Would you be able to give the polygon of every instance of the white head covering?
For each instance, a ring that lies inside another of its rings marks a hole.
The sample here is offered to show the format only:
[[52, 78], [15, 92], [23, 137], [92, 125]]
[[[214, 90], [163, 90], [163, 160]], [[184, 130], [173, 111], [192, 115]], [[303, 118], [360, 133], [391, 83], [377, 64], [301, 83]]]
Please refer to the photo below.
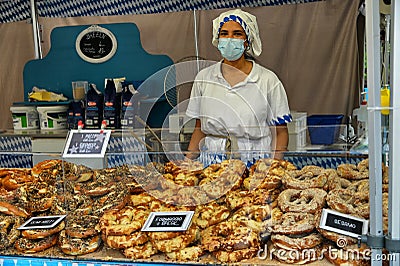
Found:
[[235, 21], [239, 23], [242, 27], [247, 35], [247, 39], [250, 45], [250, 50], [247, 51], [251, 56], [257, 57], [261, 54], [262, 50], [262, 46], [257, 23], [255, 16], [251, 14], [240, 9], [234, 9], [236, 10], [231, 10], [220, 14], [219, 17], [213, 20], [213, 36], [212, 43], [216, 48], [218, 45], [218, 38], [220, 30], [223, 24], [228, 21]]

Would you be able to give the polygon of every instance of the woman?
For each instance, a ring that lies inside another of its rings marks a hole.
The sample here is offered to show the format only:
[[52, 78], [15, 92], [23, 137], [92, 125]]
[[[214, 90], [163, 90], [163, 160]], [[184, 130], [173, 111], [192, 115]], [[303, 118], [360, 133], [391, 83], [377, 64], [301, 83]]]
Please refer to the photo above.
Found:
[[291, 117], [286, 94], [282, 83], [274, 73], [255, 62], [252, 58], [260, 55], [262, 48], [257, 24], [256, 17], [239, 9], [222, 13], [219, 17], [213, 20], [213, 45], [217, 47], [223, 57], [222, 61], [199, 72], [195, 79], [186, 113], [189, 117], [197, 120], [188, 148], [189, 153], [188, 157], [193, 158], [200, 150], [206, 154], [218, 153], [239, 154], [242, 160], [253, 161], [263, 153], [271, 151], [276, 158], [282, 158], [282, 152], [286, 151], [288, 142], [288, 132], [286, 123], [291, 121]]

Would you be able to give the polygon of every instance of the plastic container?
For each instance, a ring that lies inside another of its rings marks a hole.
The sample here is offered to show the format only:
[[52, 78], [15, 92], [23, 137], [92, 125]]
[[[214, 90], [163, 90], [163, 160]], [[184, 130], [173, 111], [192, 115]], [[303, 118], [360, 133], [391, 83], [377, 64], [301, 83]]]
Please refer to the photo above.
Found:
[[66, 129], [67, 127], [67, 114], [68, 106], [66, 105], [61, 105], [59, 106], [39, 106], [38, 105], [37, 110], [39, 114], [40, 124], [40, 129], [43, 130], [55, 130]]
[[39, 120], [38, 113], [35, 106], [11, 106], [10, 108], [11, 114], [12, 112], [13, 126], [14, 130], [39, 129]]
[[336, 142], [338, 138], [340, 130], [340, 125], [343, 119], [344, 115], [335, 114], [333, 115], [312, 115], [307, 117], [307, 122], [310, 139], [311, 144], [317, 144], [328, 145], [332, 144]]
[[287, 124], [289, 134], [290, 133], [296, 133], [302, 131], [307, 128], [307, 113], [305, 112], [291, 112], [292, 118], [292, 122], [291, 122]]
[[296, 132], [289, 132], [288, 150], [293, 151], [297, 150], [299, 148], [304, 148], [302, 147], [306, 146], [307, 134], [306, 135], [307, 130], [305, 127], [304, 129]]

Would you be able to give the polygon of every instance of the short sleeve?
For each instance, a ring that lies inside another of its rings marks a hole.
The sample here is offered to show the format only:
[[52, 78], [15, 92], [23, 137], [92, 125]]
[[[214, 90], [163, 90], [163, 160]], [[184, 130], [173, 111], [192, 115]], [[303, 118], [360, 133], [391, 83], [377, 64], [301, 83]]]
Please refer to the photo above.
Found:
[[292, 116], [291, 118], [290, 110], [286, 93], [282, 83], [280, 82], [276, 84], [276, 85], [271, 91], [268, 99], [271, 104], [270, 105], [272, 113], [271, 121], [267, 121], [269, 125], [282, 125], [288, 123], [292, 121]]

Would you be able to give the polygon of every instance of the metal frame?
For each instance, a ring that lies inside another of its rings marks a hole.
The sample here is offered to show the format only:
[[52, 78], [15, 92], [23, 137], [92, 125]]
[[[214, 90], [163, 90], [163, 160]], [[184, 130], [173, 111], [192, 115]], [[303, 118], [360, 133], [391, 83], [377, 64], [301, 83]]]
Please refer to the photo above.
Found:
[[400, 6], [396, 6], [396, 1], [391, 2], [392, 7], [391, 54], [391, 99], [389, 119], [390, 119], [389, 142], [389, 219], [388, 236], [383, 236], [382, 215], [382, 147], [381, 124], [380, 89], [381, 91], [380, 72], [380, 48], [379, 44], [380, 32], [379, 25], [380, 21], [379, 6], [379, 0], [366, 0], [366, 33], [367, 55], [367, 82], [369, 90], [368, 115], [369, 165], [370, 177], [369, 175], [370, 191], [370, 234], [360, 239], [371, 247], [371, 265], [382, 265], [382, 248], [386, 248], [389, 252], [390, 265], [400, 265], [400, 210], [398, 207], [400, 200], [400, 194], [395, 192], [400, 191], [400, 182], [394, 180], [393, 173], [400, 173], [400, 164], [393, 164], [393, 158], [398, 158], [400, 150], [396, 150], [400, 145], [400, 139], [395, 137], [400, 135], [400, 129], [399, 96], [396, 89], [400, 87], [399, 73], [400, 55], [400, 49], [397, 49], [400, 44]]

